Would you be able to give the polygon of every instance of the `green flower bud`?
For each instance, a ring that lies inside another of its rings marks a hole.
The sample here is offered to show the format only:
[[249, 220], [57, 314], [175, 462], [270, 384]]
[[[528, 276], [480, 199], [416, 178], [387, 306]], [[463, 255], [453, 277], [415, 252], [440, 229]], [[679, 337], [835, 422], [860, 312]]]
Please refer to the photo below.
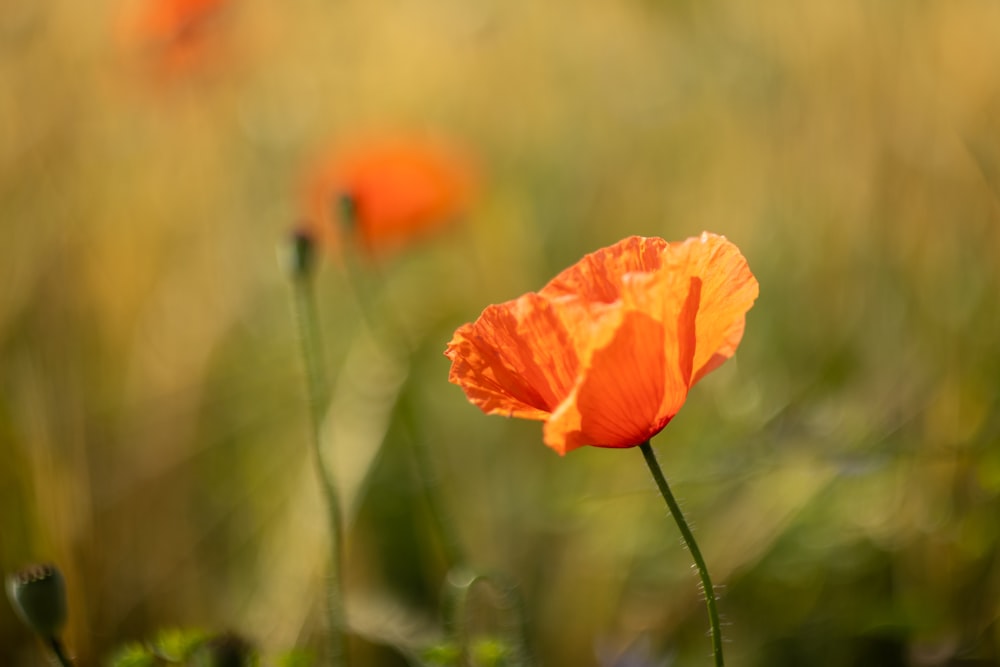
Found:
[[292, 276], [296, 278], [308, 277], [314, 272], [316, 261], [316, 241], [308, 228], [308, 222], [303, 222], [293, 232], [291, 236], [287, 266]]
[[344, 192], [337, 195], [335, 207], [335, 220], [339, 221], [345, 232], [351, 233], [355, 232], [358, 218], [358, 205], [357, 198], [352, 194], [348, 192]]
[[53, 639], [57, 637], [67, 618], [67, 607], [64, 580], [59, 570], [53, 564], [34, 564], [8, 576], [6, 586], [9, 599], [18, 616], [33, 630], [45, 639]]

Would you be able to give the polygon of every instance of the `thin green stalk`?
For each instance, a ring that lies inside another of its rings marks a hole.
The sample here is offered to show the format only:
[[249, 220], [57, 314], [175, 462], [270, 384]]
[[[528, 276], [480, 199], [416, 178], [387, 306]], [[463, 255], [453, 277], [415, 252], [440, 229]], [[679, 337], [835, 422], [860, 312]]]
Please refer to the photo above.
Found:
[[671, 491], [648, 440], [639, 446], [660, 492], [666, 503], [672, 516], [675, 521], [692, 556], [700, 577], [710, 621], [714, 656], [716, 667], [724, 667], [721, 630], [714, 588], [705, 562], [693, 534], [688, 525], [678, 504]]
[[326, 399], [329, 394], [323, 370], [320, 329], [317, 312], [312, 271], [313, 249], [311, 239], [296, 236], [292, 272], [294, 291], [295, 313], [305, 373], [310, 426], [309, 431], [312, 456], [326, 507], [330, 537], [330, 571], [327, 588], [327, 611], [330, 624], [328, 646], [330, 664], [336, 667], [346, 667], [348, 663], [346, 631], [347, 622], [343, 599], [342, 574], [343, 518], [335, 482], [323, 459], [321, 434]]

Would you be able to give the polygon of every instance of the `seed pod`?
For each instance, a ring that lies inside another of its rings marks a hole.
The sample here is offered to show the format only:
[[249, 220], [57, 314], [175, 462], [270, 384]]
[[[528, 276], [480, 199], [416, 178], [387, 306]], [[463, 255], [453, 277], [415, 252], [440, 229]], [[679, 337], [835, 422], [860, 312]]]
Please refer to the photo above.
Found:
[[34, 631], [45, 639], [56, 639], [66, 621], [67, 609], [64, 579], [59, 570], [52, 564], [34, 564], [8, 576], [6, 586], [9, 599], [18, 616]]

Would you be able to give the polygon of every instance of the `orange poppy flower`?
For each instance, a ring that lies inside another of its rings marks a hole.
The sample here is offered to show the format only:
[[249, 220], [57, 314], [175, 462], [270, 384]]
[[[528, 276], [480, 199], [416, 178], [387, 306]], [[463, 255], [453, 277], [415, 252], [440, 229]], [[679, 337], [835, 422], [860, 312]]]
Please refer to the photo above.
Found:
[[744, 333], [745, 315], [758, 295], [758, 284], [738, 248], [723, 236], [706, 233], [679, 243], [634, 236], [588, 255], [550, 281], [543, 289], [486, 309], [477, 320], [458, 328], [445, 353], [452, 361], [449, 381], [462, 387], [469, 399], [486, 413], [545, 420], [544, 442], [561, 454], [586, 445], [619, 448], [639, 446], [663, 429], [683, 405], [690, 387], [734, 353]]
[[[385, 254], [426, 236], [460, 218], [470, 203], [474, 180], [470, 164], [458, 150], [442, 141], [410, 137], [378, 140], [334, 152], [314, 165], [304, 181], [302, 208], [306, 227], [330, 247], [339, 248], [347, 231], [354, 235], [352, 241], [364, 252], [371, 255]], [[343, 209], [346, 204], [350, 209], [350, 219], [345, 219]]]
[[130, 49], [144, 52], [155, 74], [165, 79], [169, 79], [200, 67], [216, 59], [220, 51], [220, 38], [218, 24], [232, 0], [143, 0], [142, 7], [137, 6], [120, 21], [119, 31], [122, 42]]

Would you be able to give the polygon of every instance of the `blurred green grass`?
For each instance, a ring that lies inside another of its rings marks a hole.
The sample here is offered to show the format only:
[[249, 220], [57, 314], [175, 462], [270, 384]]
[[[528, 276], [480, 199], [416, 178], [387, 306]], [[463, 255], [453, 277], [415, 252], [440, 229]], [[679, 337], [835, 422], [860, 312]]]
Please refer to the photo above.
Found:
[[[400, 390], [432, 452], [438, 486], [469, 559], [519, 580], [539, 661], [549, 665], [596, 665], [597, 645], [623, 646], [644, 633], [679, 665], [707, 663], [704, 613], [689, 564], [636, 453], [588, 449], [561, 459], [542, 446], [539, 425], [484, 417], [448, 381], [444, 346], [454, 328], [491, 303], [537, 288], [580, 255], [634, 233], [680, 239], [706, 229], [727, 235], [743, 249], [762, 286], [737, 357], [698, 386], [678, 418], [654, 442], [720, 584], [732, 665], [1000, 665], [998, 554], [1000, 495], [1000, 228], [1000, 6], [984, 1], [654, 2], [268, 2], [243, 0], [225, 17], [225, 56], [210, 72], [153, 85], [114, 39], [118, 3], [16, 2], [0, 21], [0, 333], [0, 564], [5, 573], [31, 559], [54, 559], [66, 572], [72, 610], [68, 640], [83, 664], [95, 664], [119, 644], [177, 626], [238, 630], [270, 654], [295, 646], [320, 646], [323, 522], [304, 441], [305, 418], [287, 286], [275, 257], [295, 216], [295, 186], [305, 160], [330, 140], [377, 128], [450, 131], [480, 157], [483, 193], [465, 228], [387, 267], [383, 308], [396, 310], [420, 342]], [[397, 416], [369, 427], [387, 435], [357, 508], [348, 566], [354, 618], [371, 631], [434, 637], [445, 563], [417, 497]], [[378, 363], [342, 276], [332, 264], [320, 275], [329, 367], [347, 398], [379, 387]], [[37, 645], [4, 606], [0, 610], [0, 664], [40, 665]], [[338, 440], [348, 459], [372, 454], [372, 434], [359, 427]], [[400, 664], [389, 652], [368, 648], [371, 664]]]

